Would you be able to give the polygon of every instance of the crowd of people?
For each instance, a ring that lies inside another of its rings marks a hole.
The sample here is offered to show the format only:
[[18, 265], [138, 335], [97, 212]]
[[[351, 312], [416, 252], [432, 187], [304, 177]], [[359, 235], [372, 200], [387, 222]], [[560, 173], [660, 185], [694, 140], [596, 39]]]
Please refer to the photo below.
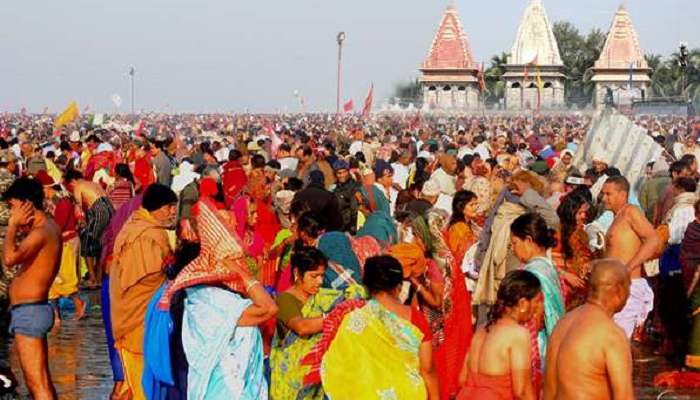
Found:
[[698, 120], [653, 116], [633, 118], [666, 150], [661, 158], [649, 161], [643, 180], [631, 182], [603, 158], [590, 165], [573, 164], [593, 118], [583, 114], [552, 116], [416, 116], [376, 115], [366, 122], [356, 116], [312, 115], [182, 115], [112, 116], [109, 122], [83, 118], [56, 131], [48, 115], [0, 115], [0, 229], [2, 260], [0, 295], [10, 315], [9, 327], [28, 389], [35, 400], [57, 398], [48, 369], [47, 334], [61, 325], [66, 298], [74, 305], [76, 320], [88, 313], [81, 291], [100, 290], [102, 315], [114, 382], [111, 399], [502, 399], [633, 398], [631, 341], [659, 342], [658, 351], [686, 368], [700, 368], [700, 228]]

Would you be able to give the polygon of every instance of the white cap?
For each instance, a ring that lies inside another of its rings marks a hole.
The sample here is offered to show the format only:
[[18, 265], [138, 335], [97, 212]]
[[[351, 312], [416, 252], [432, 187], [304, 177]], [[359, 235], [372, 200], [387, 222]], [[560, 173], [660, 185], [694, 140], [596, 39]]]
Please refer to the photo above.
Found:
[[69, 139], [72, 142], [79, 142], [81, 141], [81, 137], [79, 131], [75, 130], [77, 131], [74, 131], [70, 134]]

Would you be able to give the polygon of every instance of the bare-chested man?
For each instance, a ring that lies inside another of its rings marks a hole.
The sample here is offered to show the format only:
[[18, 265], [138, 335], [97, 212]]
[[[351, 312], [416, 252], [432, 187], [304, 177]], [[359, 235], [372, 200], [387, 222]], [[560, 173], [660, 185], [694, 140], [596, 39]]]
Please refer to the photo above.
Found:
[[[37, 181], [27, 178], [19, 178], [4, 193], [3, 198], [10, 204], [11, 210], [6, 237], [3, 247], [3, 265], [8, 266], [21, 265], [20, 271], [10, 286], [11, 318], [9, 332], [14, 335], [17, 352], [27, 385], [33, 399], [56, 399], [56, 394], [48, 371], [46, 334], [52, 328], [54, 321], [53, 311], [48, 301], [48, 293], [58, 271], [61, 255], [60, 229], [54, 221], [43, 212], [44, 193], [43, 188]], [[16, 241], [19, 233], [27, 235], [18, 245]]]
[[607, 232], [605, 253], [606, 257], [618, 259], [626, 266], [631, 278], [631, 292], [626, 305], [614, 318], [615, 322], [624, 329], [628, 337], [631, 338], [635, 328], [642, 325], [653, 307], [653, 293], [647, 282], [641, 275], [642, 264], [652, 258], [655, 253], [660, 241], [653, 227], [639, 208], [628, 203], [630, 186], [627, 180], [621, 176], [614, 176], [608, 178], [602, 189], [603, 201], [608, 209], [613, 212], [615, 216], [614, 221]]
[[102, 249], [101, 237], [115, 211], [104, 190], [99, 184], [85, 180], [79, 172], [71, 170], [67, 172], [64, 178], [64, 184], [67, 190], [72, 193], [76, 202], [85, 213], [85, 227], [80, 231], [81, 255], [86, 259], [89, 275], [87, 286], [91, 288], [97, 288], [102, 284], [103, 270], [98, 264]]
[[632, 379], [632, 362], [630, 345], [624, 331], [613, 322], [612, 316], [623, 308], [629, 295], [630, 281], [625, 265], [614, 259], [604, 259], [594, 262], [587, 302], [565, 316], [556, 326], [549, 340], [546, 361], [544, 400], [564, 400], [569, 399], [588, 400], [625, 400], [634, 398]]

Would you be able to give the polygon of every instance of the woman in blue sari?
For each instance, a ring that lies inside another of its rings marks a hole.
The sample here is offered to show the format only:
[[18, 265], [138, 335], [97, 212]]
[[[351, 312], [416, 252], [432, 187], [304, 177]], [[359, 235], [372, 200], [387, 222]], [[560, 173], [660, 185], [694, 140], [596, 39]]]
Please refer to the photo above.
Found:
[[543, 318], [533, 318], [530, 328], [533, 340], [532, 365], [535, 376], [535, 387], [538, 391], [541, 376], [537, 375], [544, 370], [543, 362], [545, 358], [547, 342], [557, 322], [565, 313], [564, 303], [559, 275], [553, 263], [547, 255], [547, 250], [557, 245], [553, 230], [549, 229], [544, 219], [538, 213], [526, 213], [515, 219], [511, 225], [511, 246], [514, 254], [523, 264], [522, 268], [534, 274], [540, 282], [543, 296]]

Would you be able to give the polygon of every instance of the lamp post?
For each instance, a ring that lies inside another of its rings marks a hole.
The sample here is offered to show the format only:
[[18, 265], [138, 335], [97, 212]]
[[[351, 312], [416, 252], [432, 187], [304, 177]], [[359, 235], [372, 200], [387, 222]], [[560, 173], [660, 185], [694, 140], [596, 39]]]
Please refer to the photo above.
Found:
[[133, 65], [129, 67], [129, 71], [128, 72], [130, 76], [131, 82], [131, 114], [134, 115], [135, 113], [135, 104], [134, 100], [135, 92], [134, 80], [135, 74], [135, 68]]
[[337, 90], [336, 113], [339, 114], [340, 112], [341, 90], [341, 76], [342, 54], [342, 44], [346, 37], [345, 32], [340, 31], [337, 35], [338, 51], [337, 77]]
[[689, 56], [687, 45], [685, 42], [681, 42], [679, 46], [679, 63], [682, 70], [682, 83], [681, 94], [685, 100], [689, 100], [687, 98], [686, 86], [687, 88], [687, 76]]

